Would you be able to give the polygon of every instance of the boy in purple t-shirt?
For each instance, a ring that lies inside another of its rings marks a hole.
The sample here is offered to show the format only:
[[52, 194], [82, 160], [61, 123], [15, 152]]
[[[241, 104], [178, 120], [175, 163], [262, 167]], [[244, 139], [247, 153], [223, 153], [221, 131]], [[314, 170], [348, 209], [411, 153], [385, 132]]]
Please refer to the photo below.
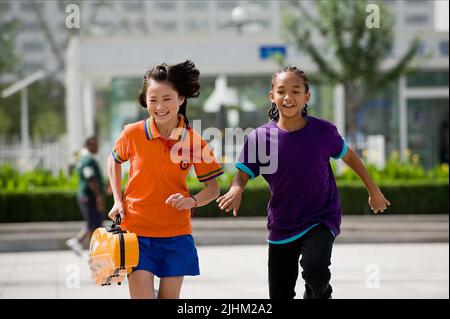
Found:
[[331, 299], [332, 288], [329, 283], [331, 276], [330, 270], [332, 246], [335, 238], [340, 232], [341, 214], [342, 214], [339, 196], [330, 163], [330, 158], [341, 159], [363, 180], [369, 194], [369, 203], [374, 213], [383, 212], [390, 204], [373, 181], [363, 163], [352, 149], [348, 147], [333, 124], [307, 115], [307, 103], [310, 97], [307, 75], [296, 67], [288, 67], [273, 76], [271, 89], [269, 95], [272, 105], [269, 111], [270, 122], [257, 128], [248, 136], [236, 165], [238, 171], [228, 192], [217, 199], [220, 208], [228, 212], [232, 210], [236, 217], [246, 182], [261, 174], [269, 184], [271, 196], [268, 206], [269, 254], [269, 289], [270, 299], [295, 298], [295, 287], [298, 275], [298, 262], [301, 254], [302, 277], [305, 281], [305, 289], [304, 298]]

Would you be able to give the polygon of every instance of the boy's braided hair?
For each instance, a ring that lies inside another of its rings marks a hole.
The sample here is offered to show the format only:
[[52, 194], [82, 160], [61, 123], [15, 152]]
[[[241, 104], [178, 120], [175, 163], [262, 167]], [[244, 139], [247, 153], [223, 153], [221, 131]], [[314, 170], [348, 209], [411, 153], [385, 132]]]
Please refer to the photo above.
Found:
[[[271, 90], [273, 89], [275, 82], [276, 79], [279, 74], [286, 72], [292, 72], [294, 73], [304, 80], [304, 84], [306, 92], [308, 92], [309, 91], [308, 78], [305, 73], [305, 72], [301, 70], [294, 66], [286, 66], [284, 69], [277, 72], [272, 76], [271, 86]], [[277, 108], [275, 103], [272, 103], [269, 109], [268, 113], [269, 119], [278, 122], [279, 118], [279, 112]], [[302, 115], [303, 117], [307, 116], [307, 104], [305, 104], [305, 106], [303, 110], [302, 111]]]

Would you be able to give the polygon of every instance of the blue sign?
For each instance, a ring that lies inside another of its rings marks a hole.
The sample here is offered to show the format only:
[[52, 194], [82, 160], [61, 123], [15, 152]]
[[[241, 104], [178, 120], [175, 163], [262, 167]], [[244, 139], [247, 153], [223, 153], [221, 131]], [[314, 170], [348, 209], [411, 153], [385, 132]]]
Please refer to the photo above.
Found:
[[272, 56], [276, 54], [280, 54], [283, 56], [281, 57], [286, 57], [286, 48], [287, 47], [278, 45], [279, 46], [273, 45], [270, 45], [266, 46], [260, 46], [259, 51], [260, 60], [261, 59], [268, 59], [272, 57]]

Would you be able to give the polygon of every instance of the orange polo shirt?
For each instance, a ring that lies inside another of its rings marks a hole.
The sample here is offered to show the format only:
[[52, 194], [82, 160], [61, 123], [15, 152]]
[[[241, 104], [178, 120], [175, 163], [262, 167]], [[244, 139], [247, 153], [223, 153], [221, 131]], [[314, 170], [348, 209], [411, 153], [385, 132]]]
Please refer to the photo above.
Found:
[[185, 196], [189, 195], [186, 180], [187, 174], [193, 164], [198, 180], [204, 182], [217, 177], [223, 173], [222, 167], [217, 161], [213, 153], [204, 139], [190, 127], [186, 127], [183, 116], [179, 115], [179, 123], [177, 128], [173, 130], [168, 138], [164, 138], [160, 134], [153, 118], [126, 125], [115, 143], [112, 154], [113, 158], [120, 164], [130, 160], [129, 177], [123, 197], [123, 202], [125, 213], [125, 219], [122, 224], [124, 228], [140, 236], [151, 237], [170, 237], [192, 233], [190, 210], [178, 210], [164, 203], [171, 194], [180, 193]]

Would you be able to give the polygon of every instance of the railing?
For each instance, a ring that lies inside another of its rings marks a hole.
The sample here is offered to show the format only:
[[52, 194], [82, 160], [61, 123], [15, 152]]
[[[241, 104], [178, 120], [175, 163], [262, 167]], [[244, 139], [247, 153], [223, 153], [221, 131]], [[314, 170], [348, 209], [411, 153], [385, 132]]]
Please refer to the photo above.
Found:
[[68, 147], [62, 142], [55, 142], [53, 143], [41, 143], [32, 145], [30, 149], [26, 150], [19, 144], [0, 144], [0, 164], [8, 163], [20, 171], [23, 172], [39, 168], [50, 170], [55, 176], [61, 170], [67, 172], [69, 161], [71, 157], [68, 153]]

